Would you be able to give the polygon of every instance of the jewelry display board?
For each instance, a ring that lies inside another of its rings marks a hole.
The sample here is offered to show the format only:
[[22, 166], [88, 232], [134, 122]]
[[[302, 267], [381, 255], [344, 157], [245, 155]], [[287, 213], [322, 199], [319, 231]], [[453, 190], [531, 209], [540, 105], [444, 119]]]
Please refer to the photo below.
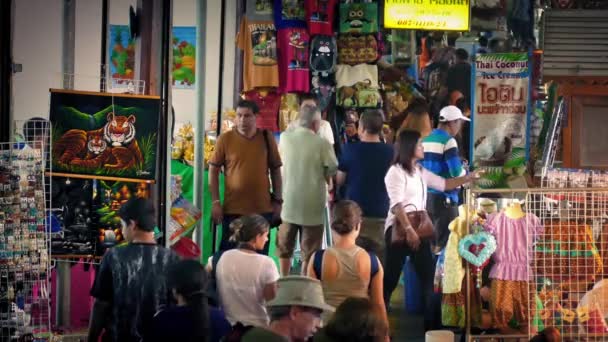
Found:
[[26, 141], [18, 143], [0, 143], [0, 341], [9, 341], [31, 334], [39, 337], [48, 336], [50, 325], [49, 274], [50, 270], [49, 253], [49, 239], [45, 227], [46, 211], [44, 170], [45, 166], [42, 149], [38, 148], [39, 143]]

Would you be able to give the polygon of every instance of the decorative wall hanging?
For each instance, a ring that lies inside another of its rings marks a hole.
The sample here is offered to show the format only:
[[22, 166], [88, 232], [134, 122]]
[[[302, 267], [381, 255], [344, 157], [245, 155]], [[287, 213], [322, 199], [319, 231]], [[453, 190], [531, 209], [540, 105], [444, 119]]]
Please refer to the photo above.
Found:
[[154, 180], [157, 166], [157, 144], [160, 107], [160, 98], [155, 96], [139, 96], [57, 90], [51, 89], [50, 119], [53, 127], [52, 150], [53, 172], [79, 175], [83, 177], [94, 178], [102, 176], [142, 180]]

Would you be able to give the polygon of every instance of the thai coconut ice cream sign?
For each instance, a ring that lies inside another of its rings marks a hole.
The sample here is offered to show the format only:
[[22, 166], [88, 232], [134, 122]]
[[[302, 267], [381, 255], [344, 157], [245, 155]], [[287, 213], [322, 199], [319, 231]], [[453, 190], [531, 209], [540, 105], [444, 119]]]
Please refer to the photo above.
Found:
[[471, 149], [472, 166], [485, 169], [486, 173], [479, 185], [485, 188], [508, 188], [512, 181], [525, 173], [528, 154], [528, 123], [530, 108], [530, 79], [529, 58], [527, 53], [477, 54], [473, 69], [474, 95], [472, 100], [473, 130]]

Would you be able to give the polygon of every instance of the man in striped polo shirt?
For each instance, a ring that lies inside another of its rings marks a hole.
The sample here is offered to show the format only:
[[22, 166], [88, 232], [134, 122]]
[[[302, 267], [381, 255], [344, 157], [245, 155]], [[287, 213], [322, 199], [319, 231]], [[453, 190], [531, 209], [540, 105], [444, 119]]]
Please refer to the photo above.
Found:
[[[464, 121], [471, 121], [464, 116], [459, 108], [455, 106], [447, 106], [440, 110], [438, 128], [433, 130], [431, 134], [423, 139], [424, 159], [421, 163], [424, 168], [444, 178], [453, 178], [462, 176], [466, 173], [459, 152], [457, 143], [454, 137], [460, 132]], [[434, 248], [436, 254], [446, 246], [449, 235], [449, 223], [458, 216], [459, 193], [458, 189], [444, 192], [439, 192], [428, 188], [427, 210], [434, 223], [437, 239]]]

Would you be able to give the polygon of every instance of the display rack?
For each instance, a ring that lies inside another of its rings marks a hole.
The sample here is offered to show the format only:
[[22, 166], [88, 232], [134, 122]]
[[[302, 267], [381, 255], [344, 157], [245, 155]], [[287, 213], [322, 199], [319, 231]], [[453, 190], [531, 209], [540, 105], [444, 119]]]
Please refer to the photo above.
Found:
[[87, 85], [89, 85], [97, 91], [112, 93], [119, 93], [139, 95], [145, 94], [145, 87], [146, 83], [144, 80], [104, 77], [89, 75], [66, 73], [61, 73], [62, 81], [62, 89], [81, 89], [88, 88]]
[[506, 338], [531, 338], [538, 331], [548, 327], [554, 327], [559, 330], [564, 341], [608, 341], [608, 327], [604, 318], [608, 315], [608, 280], [604, 280], [608, 273], [608, 188], [534, 188], [536, 189], [469, 190], [468, 205], [475, 206], [480, 197], [498, 197], [523, 200], [523, 208], [526, 213], [533, 214], [539, 218], [543, 228], [540, 232], [534, 233], [531, 226], [528, 230], [527, 238], [534, 241], [534, 249], [530, 251], [528, 264], [531, 277], [528, 294], [529, 299], [528, 316], [528, 331], [518, 335], [471, 335], [471, 299], [477, 288], [467, 288], [467, 331], [468, 341], [476, 341], [492, 339], [499, 340]]
[[12, 143], [0, 143], [0, 341], [12, 341], [24, 335], [47, 336], [50, 331], [50, 320], [49, 279], [50, 263], [49, 254], [50, 240], [46, 232], [45, 215], [46, 206], [45, 195], [45, 179], [43, 175], [46, 160], [43, 151], [44, 145], [39, 141], [24, 141]]
[[[52, 143], [51, 126], [50, 120], [42, 119], [32, 119], [28, 120], [13, 120], [13, 139], [21, 144], [26, 144], [25, 141], [33, 141], [33, 146], [41, 151], [43, 160], [44, 172], [51, 172], [51, 158], [50, 147]], [[45, 178], [45, 207], [48, 213], [53, 207], [51, 203], [52, 197], [52, 182], [50, 182], [48, 178]]]

